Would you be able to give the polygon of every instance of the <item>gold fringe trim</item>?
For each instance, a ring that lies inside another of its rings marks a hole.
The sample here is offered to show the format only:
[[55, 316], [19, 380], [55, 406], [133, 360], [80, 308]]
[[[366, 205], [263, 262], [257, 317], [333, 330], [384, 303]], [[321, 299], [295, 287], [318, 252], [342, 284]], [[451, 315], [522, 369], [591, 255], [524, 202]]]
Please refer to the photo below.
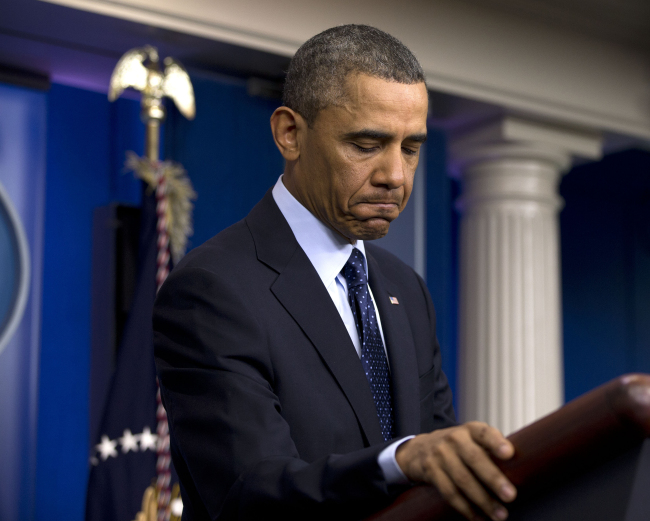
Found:
[[[157, 505], [158, 501], [158, 496], [154, 484], [145, 490], [143, 497], [141, 511], [137, 513], [134, 521], [157, 521], [158, 513]], [[170, 505], [170, 521], [181, 521], [182, 513], [182, 504], [180, 496], [180, 488], [178, 482], [172, 486]]]
[[180, 164], [170, 161], [165, 161], [154, 164], [147, 158], [142, 158], [132, 152], [127, 152], [126, 168], [134, 173], [136, 177], [146, 182], [148, 186], [148, 194], [156, 190], [159, 177], [164, 177], [166, 181], [166, 194], [168, 203], [166, 211], [167, 224], [167, 230], [170, 240], [170, 251], [174, 264], [178, 263], [185, 253], [187, 245], [187, 238], [193, 234], [192, 212], [193, 208], [192, 201], [196, 199], [197, 195], [185, 170]]

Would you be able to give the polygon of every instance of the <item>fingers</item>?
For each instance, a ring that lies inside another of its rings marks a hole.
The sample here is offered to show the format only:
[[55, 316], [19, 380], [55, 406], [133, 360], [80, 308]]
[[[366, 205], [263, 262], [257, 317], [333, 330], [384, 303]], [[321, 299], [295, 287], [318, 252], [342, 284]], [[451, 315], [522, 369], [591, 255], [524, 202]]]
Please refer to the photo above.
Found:
[[436, 487], [445, 501], [451, 505], [458, 512], [468, 519], [473, 520], [477, 518], [475, 511], [444, 471], [440, 469], [435, 469], [432, 471], [433, 475], [433, 481], [436, 483]]
[[508, 512], [494, 496], [504, 502], [511, 502], [516, 496], [516, 489], [490, 458], [489, 453], [501, 459], [508, 459], [515, 453], [512, 445], [498, 430], [477, 421], [460, 426], [436, 431], [428, 434], [417, 436], [401, 445], [396, 454], [397, 461], [407, 477], [413, 481], [421, 481], [434, 485], [449, 504], [469, 519], [477, 519], [476, 512], [482, 511], [495, 521], [501, 521], [507, 518]]
[[484, 423], [480, 422], [468, 422], [465, 425], [469, 430], [475, 442], [487, 450], [500, 459], [506, 460], [510, 458], [514, 455], [514, 447], [510, 441], [505, 438], [499, 430]]
[[[455, 449], [460, 461], [457, 463], [471, 470], [478, 480], [482, 483], [500, 499], [505, 502], [512, 502], [516, 496], [516, 489], [489, 457], [484, 448], [493, 453], [498, 452], [507, 457], [511, 457], [514, 451], [511, 444], [501, 434], [498, 430], [483, 424], [467, 425], [472, 439], [466, 441], [460, 433], [455, 439]], [[507, 456], [502, 453], [504, 448], [508, 451]], [[474, 497], [468, 496], [472, 501]]]
[[[495, 521], [502, 521], [507, 518], [507, 510], [496, 500], [490, 495], [483, 484], [489, 485], [490, 489], [492, 484], [498, 482], [502, 479], [507, 481], [481, 448], [474, 445], [474, 449], [468, 449], [466, 443], [456, 448], [450, 445], [441, 448], [444, 462], [443, 468], [444, 472], [462, 495]], [[452, 495], [453, 500], [446, 498], [454, 506], [460, 502]], [[486, 465], [485, 459], [491, 464]], [[502, 497], [504, 501], [509, 500]]]

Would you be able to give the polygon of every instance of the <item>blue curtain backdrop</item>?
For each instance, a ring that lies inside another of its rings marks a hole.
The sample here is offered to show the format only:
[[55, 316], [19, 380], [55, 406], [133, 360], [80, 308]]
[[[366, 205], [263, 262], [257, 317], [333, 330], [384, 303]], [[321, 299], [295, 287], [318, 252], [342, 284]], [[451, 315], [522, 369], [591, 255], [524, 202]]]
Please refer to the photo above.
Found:
[[458, 184], [447, 175], [446, 151], [446, 136], [442, 131], [429, 128], [426, 146], [426, 170], [427, 174], [426, 187], [426, 281], [437, 313], [437, 333], [443, 359], [443, 368], [454, 394], [454, 404], [456, 408], [457, 360], [456, 356], [458, 284], [457, 263], [457, 241], [458, 215], [453, 206], [458, 193]]
[[116, 201], [140, 204], [140, 184], [130, 176], [122, 175], [122, 165], [125, 149], [141, 149], [142, 143], [138, 103], [122, 99], [113, 105], [101, 94], [54, 84], [47, 95], [47, 154], [42, 331], [40, 369], [35, 518], [41, 520], [52, 519], [83, 520], [88, 469], [89, 439], [88, 427], [89, 407], [90, 310], [92, 219], [94, 208]]
[[631, 372], [650, 372], [650, 152], [632, 150], [607, 156], [600, 162], [577, 167], [566, 175], [561, 185], [561, 194], [567, 203], [561, 215], [562, 277], [565, 362], [565, 396], [569, 400], [621, 374]]
[[190, 248], [201, 244], [224, 228], [244, 218], [283, 171], [283, 160], [276, 148], [270, 132], [269, 120], [279, 101], [248, 96], [244, 81], [229, 81], [193, 76], [197, 108], [196, 118], [192, 121], [185, 120], [176, 110], [170, 112], [165, 131], [166, 156], [180, 162], [188, 172], [198, 196], [194, 211], [194, 235], [190, 239]]

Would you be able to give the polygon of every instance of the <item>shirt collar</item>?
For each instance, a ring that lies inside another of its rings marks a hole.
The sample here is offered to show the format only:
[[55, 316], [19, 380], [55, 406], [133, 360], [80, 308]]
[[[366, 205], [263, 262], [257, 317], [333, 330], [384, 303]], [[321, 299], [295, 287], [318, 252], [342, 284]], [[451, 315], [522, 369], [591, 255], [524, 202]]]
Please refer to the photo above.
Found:
[[349, 258], [355, 247], [363, 253], [366, 272], [368, 271], [364, 244], [362, 240], [357, 240], [355, 245], [350, 244], [347, 240], [323, 223], [303, 206], [285, 187], [281, 175], [272, 190], [272, 194], [277, 205], [290, 226], [297, 241], [311, 262], [326, 287], [335, 279]]

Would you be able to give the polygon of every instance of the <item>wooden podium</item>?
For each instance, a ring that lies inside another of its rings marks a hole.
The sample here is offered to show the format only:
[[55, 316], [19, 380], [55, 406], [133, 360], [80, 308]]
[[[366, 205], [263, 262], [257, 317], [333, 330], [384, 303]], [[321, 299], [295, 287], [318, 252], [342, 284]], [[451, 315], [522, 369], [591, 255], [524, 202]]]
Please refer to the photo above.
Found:
[[[650, 521], [650, 375], [630, 374], [618, 378], [574, 400], [555, 412], [509, 436], [515, 448], [515, 456], [507, 462], [497, 461], [498, 465], [518, 489], [518, 497], [508, 508], [510, 521]], [[446, 504], [435, 489], [429, 486], [417, 486], [398, 497], [392, 505], [370, 517], [365, 521], [447, 521], [464, 519]]]

